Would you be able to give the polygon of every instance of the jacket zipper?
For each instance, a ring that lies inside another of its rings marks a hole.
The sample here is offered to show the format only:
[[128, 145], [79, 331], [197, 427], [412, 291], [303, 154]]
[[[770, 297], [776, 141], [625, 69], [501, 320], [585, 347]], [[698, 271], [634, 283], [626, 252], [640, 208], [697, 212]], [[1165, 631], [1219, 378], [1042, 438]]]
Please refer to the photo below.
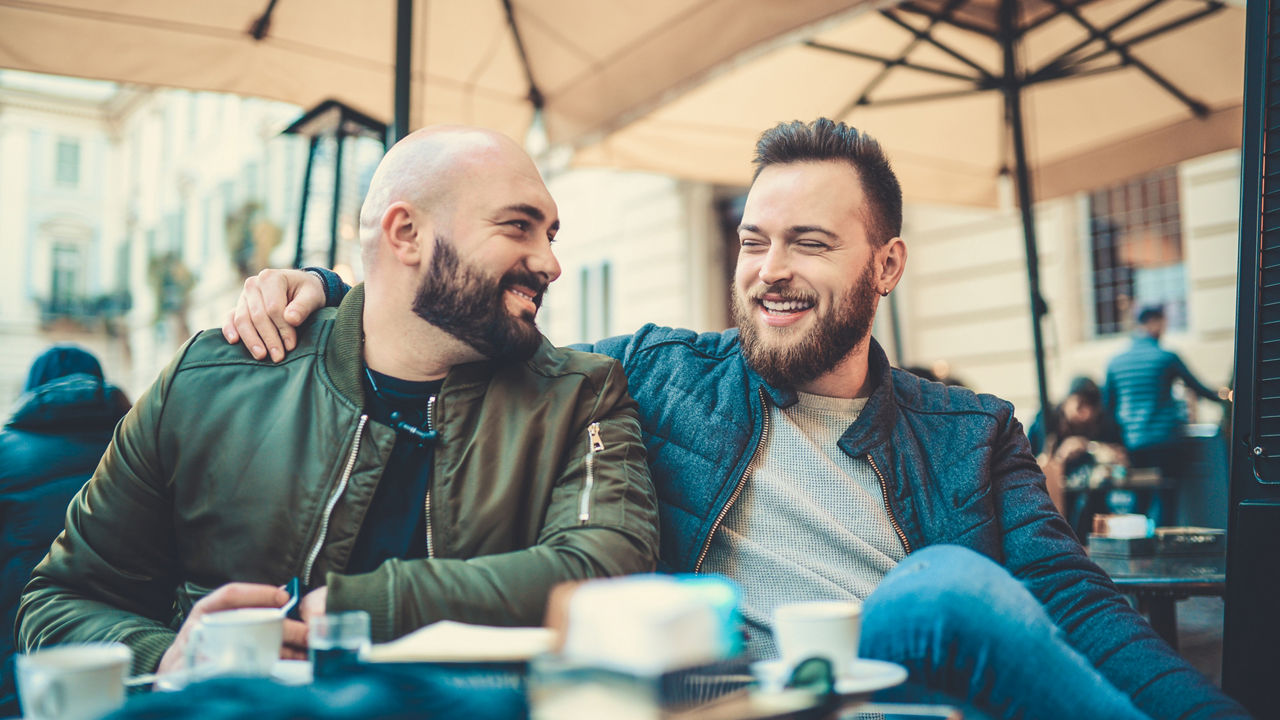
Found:
[[[424, 530], [427, 556], [429, 560], [434, 558], [434, 550], [432, 538], [431, 505], [431, 488], [429, 479], [424, 501]], [[428, 398], [427, 407], [427, 431], [431, 434], [435, 434], [434, 423], [434, 411], [438, 396], [433, 394]], [[432, 480], [435, 474], [433, 470], [431, 476]]]
[[309, 587], [314, 564], [321, 550], [327, 535], [331, 514], [348, 483], [361, 444], [362, 432], [368, 420], [368, 416], [362, 413], [357, 427], [352, 447], [339, 482], [331, 494], [325, 507], [319, 535], [307, 558], [303, 572], [303, 585]]
[[732, 506], [744, 489], [746, 479], [752, 468], [755, 460], [764, 446], [769, 432], [770, 424], [770, 419], [763, 388], [759, 388], [758, 393], [762, 410], [763, 422], [761, 434], [756, 446], [742, 474], [734, 491], [718, 515], [709, 532], [694, 567], [693, 572], [698, 573], [709, 550], [712, 539]]
[[885, 507], [890, 523], [902, 543], [907, 554], [912, 552], [911, 545], [900, 526], [894, 514], [890, 504], [887, 486], [887, 481], [869, 452], [866, 456], [877, 476], [879, 480]]
[[588, 426], [589, 446], [585, 460], [586, 474], [580, 498], [580, 506], [578, 519], [581, 526], [588, 523], [590, 516], [590, 501], [591, 493], [594, 483], [594, 459], [595, 453], [604, 450], [604, 445], [601, 438], [600, 429], [600, 424], [597, 420]]

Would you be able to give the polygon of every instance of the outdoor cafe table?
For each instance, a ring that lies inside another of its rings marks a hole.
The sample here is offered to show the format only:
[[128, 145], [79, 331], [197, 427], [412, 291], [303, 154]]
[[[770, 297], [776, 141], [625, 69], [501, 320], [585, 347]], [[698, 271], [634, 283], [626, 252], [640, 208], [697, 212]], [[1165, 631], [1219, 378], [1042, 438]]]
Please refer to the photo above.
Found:
[[1136, 599], [1139, 611], [1147, 615], [1153, 628], [1176, 650], [1178, 645], [1176, 602], [1193, 596], [1223, 596], [1225, 591], [1225, 569], [1221, 559], [1212, 559], [1160, 556], [1133, 558], [1104, 557], [1095, 554], [1092, 558], [1111, 578], [1120, 590]]
[[[382, 717], [397, 718], [460, 718], [482, 720], [529, 717], [524, 672], [514, 671], [513, 664], [477, 664], [461, 673], [436, 663], [383, 663], [358, 666], [343, 675], [300, 685], [284, 685], [269, 679], [225, 678], [202, 681], [175, 692], [135, 693], [109, 720], [164, 718], [251, 718], [266, 720], [303, 717], [348, 718]], [[828, 718], [843, 720], [871, 720], [885, 714], [941, 720], [962, 720], [962, 714], [949, 706], [871, 702], [868, 695], [847, 696], [820, 714], [805, 712], [781, 715], [705, 715], [687, 710], [667, 716], [683, 718], [713, 717], [725, 720], [771, 717]]]

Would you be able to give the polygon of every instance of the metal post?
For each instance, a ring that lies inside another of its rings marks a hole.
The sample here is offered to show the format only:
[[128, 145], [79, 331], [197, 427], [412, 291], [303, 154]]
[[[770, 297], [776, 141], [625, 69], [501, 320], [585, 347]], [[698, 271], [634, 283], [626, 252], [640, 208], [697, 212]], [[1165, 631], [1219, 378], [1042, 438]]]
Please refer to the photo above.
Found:
[[335, 155], [333, 194], [333, 202], [331, 214], [330, 239], [327, 268], [333, 268], [336, 262], [336, 254], [338, 242], [338, 229], [340, 210], [342, 170], [343, 166], [344, 129], [341, 122], [335, 133], [336, 148]]
[[318, 145], [318, 137], [312, 135], [310, 139], [306, 167], [303, 179], [299, 210], [299, 216], [294, 265], [295, 269], [304, 267], [304, 243], [310, 186], [315, 158]]
[[1015, 177], [1024, 236], [1033, 337], [1040, 408], [1046, 423], [1052, 422], [1047, 385], [1046, 363], [1041, 323], [1042, 316], [1048, 312], [1047, 304], [1041, 294], [1040, 289], [1032, 194], [1021, 108], [1021, 89], [1016, 56], [1016, 0], [1002, 0], [1000, 10], [1000, 36], [1003, 53], [1003, 67], [1002, 90], [1004, 99], [1006, 119], [1011, 131], [1015, 158]]
[[413, 8], [414, 0], [398, 0], [397, 7], [395, 78], [394, 83], [394, 116], [391, 135], [386, 143], [388, 147], [408, 134], [410, 121], [411, 82], [413, 25]]

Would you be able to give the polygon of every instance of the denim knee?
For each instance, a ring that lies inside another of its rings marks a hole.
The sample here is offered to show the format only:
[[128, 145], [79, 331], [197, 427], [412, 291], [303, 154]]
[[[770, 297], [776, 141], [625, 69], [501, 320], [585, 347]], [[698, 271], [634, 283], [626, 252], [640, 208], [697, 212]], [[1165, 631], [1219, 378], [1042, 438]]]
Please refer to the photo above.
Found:
[[878, 626], [888, 630], [899, 628], [904, 621], [926, 622], [935, 628], [947, 628], [948, 634], [991, 633], [1001, 628], [1013, 631], [1012, 625], [1027, 629], [1051, 630], [1053, 626], [1040, 604], [1026, 588], [1004, 568], [985, 556], [961, 546], [938, 545], [925, 548], [909, 556], [889, 573], [864, 603], [863, 639], [873, 642]]

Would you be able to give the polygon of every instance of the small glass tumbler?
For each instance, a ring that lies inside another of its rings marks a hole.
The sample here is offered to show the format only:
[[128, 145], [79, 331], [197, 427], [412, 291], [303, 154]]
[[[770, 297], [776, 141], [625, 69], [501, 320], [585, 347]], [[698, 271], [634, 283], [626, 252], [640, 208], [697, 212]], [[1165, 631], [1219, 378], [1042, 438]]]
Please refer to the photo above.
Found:
[[309, 654], [313, 668], [313, 676], [318, 679], [340, 675], [345, 670], [359, 663], [367, 652], [371, 644], [370, 617], [365, 610], [325, 614], [309, 621], [308, 634]]

